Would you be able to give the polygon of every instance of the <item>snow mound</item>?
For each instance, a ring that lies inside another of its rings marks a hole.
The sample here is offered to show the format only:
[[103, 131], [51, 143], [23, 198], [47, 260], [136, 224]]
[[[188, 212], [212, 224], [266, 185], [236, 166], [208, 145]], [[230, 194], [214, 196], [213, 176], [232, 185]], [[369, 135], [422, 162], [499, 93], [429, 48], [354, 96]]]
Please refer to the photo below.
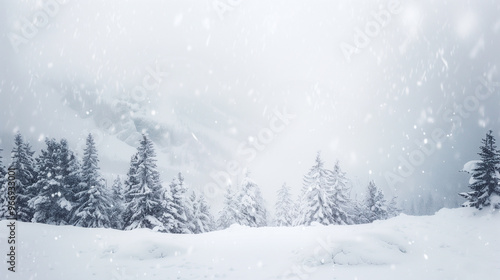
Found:
[[368, 230], [364, 227], [360, 232], [357, 227], [336, 228], [332, 227], [332, 232], [336, 232], [337, 238], [334, 238], [330, 235], [317, 239], [318, 245], [313, 249], [312, 256], [304, 261], [305, 263], [312, 266], [317, 265], [333, 264], [338, 265], [388, 265], [400, 262], [403, 256], [407, 251], [407, 242], [401, 232], [394, 232], [390, 230], [373, 228]]
[[478, 164], [478, 163], [482, 162], [479, 160], [474, 160], [467, 162], [464, 166], [461, 172], [466, 172], [470, 174], [474, 172], [472, 171], [477, 168]]

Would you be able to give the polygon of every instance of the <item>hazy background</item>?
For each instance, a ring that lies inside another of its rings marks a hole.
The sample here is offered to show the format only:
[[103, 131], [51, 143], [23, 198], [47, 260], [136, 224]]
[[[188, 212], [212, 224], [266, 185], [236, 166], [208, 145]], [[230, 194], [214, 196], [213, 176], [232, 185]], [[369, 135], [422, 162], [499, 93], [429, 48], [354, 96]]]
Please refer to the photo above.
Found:
[[[93, 133], [97, 140], [102, 170], [108, 179], [125, 173], [141, 132], [147, 132], [157, 145], [159, 164], [165, 184], [180, 170], [191, 187], [207, 191], [216, 211], [224, 192], [206, 187], [212, 183], [221, 184], [209, 174], [225, 172], [227, 161], [236, 161], [251, 171], [251, 176], [260, 186], [269, 208], [274, 204], [277, 189], [286, 181], [298, 195], [303, 176], [313, 164], [316, 152], [320, 150], [327, 166], [333, 167], [337, 159], [352, 181], [359, 198], [371, 178], [389, 195], [398, 195], [407, 211], [419, 214], [430, 213], [441, 206], [456, 207], [463, 201], [456, 193], [466, 190], [468, 177], [459, 171], [465, 162], [476, 158], [481, 139], [490, 128], [499, 136], [500, 74], [498, 70], [500, 41], [500, 3], [496, 1], [399, 1], [401, 11], [386, 18], [386, 24], [377, 32], [347, 60], [341, 48], [342, 44], [354, 45], [356, 31], [377, 25], [374, 14], [386, 9], [392, 1], [206, 0], [152, 1], [52, 1], [24, 1], [6, 0], [0, 2], [0, 144], [7, 159], [15, 131], [20, 131], [37, 150], [44, 148], [44, 137], [67, 138], [73, 148], [81, 154], [87, 133]], [[267, 132], [276, 110], [295, 115], [283, 131], [274, 135], [252, 159], [238, 151], [238, 147]], [[386, 180], [387, 173], [398, 174], [398, 166], [425, 142], [436, 148], [414, 172], [393, 184]], [[487, 82], [494, 91], [490, 97], [475, 105], [473, 97], [476, 91], [488, 93], [480, 79]], [[465, 104], [470, 109], [465, 117], [453, 117], [450, 112]], [[434, 143], [431, 136], [438, 129], [448, 134], [444, 142]], [[213, 6], [232, 8], [223, 13]], [[230, 178], [236, 186], [241, 175]], [[40, 26], [27, 31], [32, 22]]]

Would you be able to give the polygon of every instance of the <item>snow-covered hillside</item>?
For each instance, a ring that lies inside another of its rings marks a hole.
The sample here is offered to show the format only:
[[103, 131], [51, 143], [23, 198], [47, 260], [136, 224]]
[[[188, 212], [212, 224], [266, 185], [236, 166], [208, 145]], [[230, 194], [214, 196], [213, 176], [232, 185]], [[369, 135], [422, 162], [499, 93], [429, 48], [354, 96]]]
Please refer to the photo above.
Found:
[[[403, 215], [386, 221], [379, 221], [372, 224], [352, 226], [320, 226], [285, 228], [249, 228], [235, 225], [226, 230], [197, 235], [177, 235], [156, 233], [148, 230], [120, 231], [105, 229], [93, 229], [25, 223], [18, 223], [17, 235], [18, 243], [18, 272], [8, 272], [4, 264], [0, 279], [83, 279], [121, 279], [232, 279], [237, 280], [298, 279], [498, 279], [500, 272], [500, 213], [481, 212], [468, 208], [457, 209], [443, 209], [433, 216], [416, 217]], [[6, 252], [7, 221], [0, 221], [0, 244], [2, 252]]]

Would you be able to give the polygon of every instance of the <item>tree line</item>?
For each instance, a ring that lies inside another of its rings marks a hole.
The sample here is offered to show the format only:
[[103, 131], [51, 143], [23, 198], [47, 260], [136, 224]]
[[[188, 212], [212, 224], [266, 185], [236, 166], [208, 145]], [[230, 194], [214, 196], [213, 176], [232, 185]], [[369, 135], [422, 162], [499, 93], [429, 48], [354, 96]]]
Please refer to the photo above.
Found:
[[[36, 158], [30, 144], [24, 141], [20, 133], [14, 136], [14, 146], [11, 153], [11, 161], [9, 167], [15, 169], [16, 198], [15, 199], [17, 221], [41, 223], [56, 225], [70, 225], [94, 228], [110, 228], [128, 230], [139, 228], [149, 228], [160, 232], [177, 233], [200, 233], [213, 230], [215, 224], [208, 205], [203, 195], [192, 190], [188, 191], [184, 184], [184, 178], [180, 172], [169, 185], [162, 185], [157, 169], [153, 142], [143, 135], [136, 153], [132, 156], [129, 170], [123, 183], [119, 176], [114, 181], [111, 187], [108, 187], [100, 172], [98, 154], [92, 134], [88, 135], [81, 160], [69, 149], [67, 140], [45, 139], [46, 146]], [[0, 155], [0, 219], [6, 219], [7, 215], [7, 171]]]
[[368, 223], [378, 220], [385, 219], [398, 215], [400, 211], [396, 204], [396, 196], [388, 202], [381, 190], [372, 181], [368, 184], [366, 197], [364, 201], [358, 201], [350, 197], [351, 189], [346, 173], [342, 171], [338, 161], [332, 170], [326, 169], [319, 153], [318, 154], [315, 163], [304, 177], [301, 191], [298, 199], [294, 200], [291, 194], [291, 189], [286, 183], [278, 190], [275, 208], [275, 218], [272, 222], [267, 221], [266, 212], [259, 188], [248, 176], [242, 181], [241, 186], [236, 193], [231, 187], [227, 188], [224, 199], [224, 204], [217, 223], [217, 228], [224, 229], [233, 224], [238, 224], [255, 227], [264, 226], [268, 224], [278, 226], [291, 226], [310, 225], [316, 223], [327, 225], [342, 225]]
[[[190, 190], [185, 186], [183, 176], [180, 172], [169, 184], [162, 184], [156, 163], [156, 155], [153, 143], [147, 136], [143, 135], [136, 152], [131, 157], [129, 169], [123, 181], [118, 175], [109, 188], [100, 172], [98, 153], [92, 134], [88, 135], [82, 158], [78, 158], [68, 146], [67, 140], [45, 139], [46, 146], [36, 158], [30, 144], [24, 140], [21, 134], [17, 133], [14, 138], [14, 146], [11, 152], [10, 167], [15, 168], [16, 202], [16, 215], [18, 221], [97, 228], [111, 228], [125, 230], [140, 228], [149, 228], [157, 231], [171, 233], [200, 233], [226, 228], [235, 223], [247, 226], [258, 227], [271, 225], [282, 226], [309, 225], [316, 222], [324, 225], [366, 223], [379, 219], [386, 219], [399, 213], [394, 198], [388, 203], [381, 190], [371, 181], [368, 187], [366, 201], [360, 202], [350, 199], [350, 189], [346, 175], [341, 169], [338, 161], [333, 170], [324, 169], [319, 153], [315, 164], [305, 176], [301, 194], [297, 201], [292, 200], [289, 188], [285, 183], [278, 193], [278, 198], [275, 208], [275, 219], [270, 220], [259, 186], [247, 175], [236, 190], [228, 186], [224, 198], [223, 206], [216, 221], [211, 214], [211, 210], [203, 194]], [[0, 155], [0, 182], [2, 196], [0, 196], [0, 219], [7, 218], [7, 172]]]
[[[224, 196], [223, 206], [216, 221], [211, 214], [210, 208], [203, 194], [190, 190], [185, 185], [181, 172], [167, 185], [161, 182], [156, 163], [156, 155], [152, 141], [144, 134], [136, 151], [131, 157], [129, 169], [124, 180], [117, 176], [112, 185], [108, 187], [100, 172], [98, 153], [93, 137], [89, 133], [81, 160], [69, 147], [66, 140], [45, 139], [46, 146], [36, 158], [30, 144], [24, 141], [21, 133], [16, 133], [9, 168], [15, 170], [16, 202], [16, 217], [18, 221], [86, 227], [100, 227], [127, 230], [146, 228], [169, 233], [200, 233], [226, 228], [235, 223], [251, 227], [276, 226], [293, 226], [318, 224], [329, 225], [363, 224], [392, 217], [400, 214], [395, 197], [389, 200], [373, 181], [369, 182], [364, 199], [360, 201], [351, 198], [351, 186], [338, 161], [332, 169], [325, 168], [319, 152], [308, 173], [304, 175], [299, 197], [294, 200], [291, 195], [291, 188], [285, 184], [278, 190], [274, 219], [270, 220], [259, 186], [247, 175], [235, 190], [229, 185]], [[471, 176], [468, 192], [459, 193], [466, 199], [463, 207], [488, 208], [500, 209], [500, 155], [493, 133], [489, 130], [480, 147], [480, 160], [468, 172]], [[0, 220], [8, 217], [7, 172], [0, 153]]]

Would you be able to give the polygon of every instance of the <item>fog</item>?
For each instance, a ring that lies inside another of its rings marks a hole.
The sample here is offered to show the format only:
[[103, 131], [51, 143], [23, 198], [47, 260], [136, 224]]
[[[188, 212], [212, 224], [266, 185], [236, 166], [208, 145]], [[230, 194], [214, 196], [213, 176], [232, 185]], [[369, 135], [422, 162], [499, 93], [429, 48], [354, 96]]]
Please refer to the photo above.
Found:
[[267, 203], [272, 206], [278, 188], [286, 181], [298, 195], [303, 175], [312, 167], [317, 151], [332, 169], [337, 159], [353, 183], [354, 192], [361, 196], [369, 180], [373, 180], [389, 195], [398, 195], [405, 210], [432, 198], [432, 208], [456, 207], [463, 201], [456, 193], [466, 190], [468, 176], [458, 172], [467, 161], [476, 159], [480, 142], [490, 128], [499, 137], [500, 74], [498, 69], [500, 40], [500, 3], [496, 1], [305, 1], [293, 0], [261, 1], [198, 0], [166, 1], [7, 1], [0, 2], [0, 119], [0, 146], [6, 159], [16, 130], [38, 149], [43, 148], [45, 137], [67, 138], [74, 149], [81, 151], [87, 133], [96, 134], [103, 172], [108, 175], [125, 174], [140, 133], [146, 132], [155, 142], [164, 183], [181, 171], [190, 185], [206, 192], [214, 203], [220, 202], [225, 184], [237, 185], [247, 169], [260, 186]]

